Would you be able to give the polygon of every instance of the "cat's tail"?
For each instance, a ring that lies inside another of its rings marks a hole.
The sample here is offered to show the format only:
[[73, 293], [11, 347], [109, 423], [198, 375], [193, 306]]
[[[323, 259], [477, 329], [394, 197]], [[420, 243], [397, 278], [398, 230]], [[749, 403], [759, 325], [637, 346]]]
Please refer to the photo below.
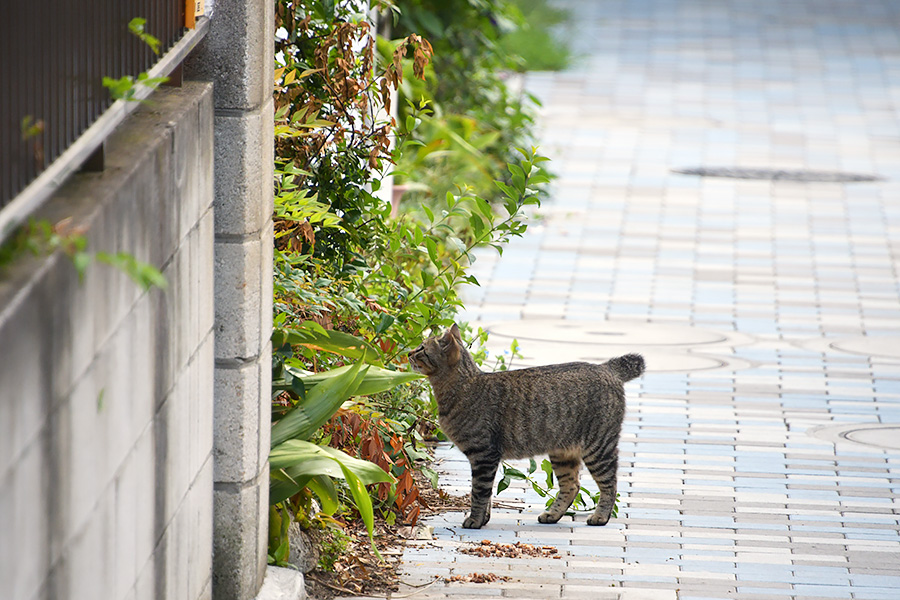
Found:
[[629, 381], [642, 375], [645, 369], [645, 362], [642, 356], [638, 354], [628, 354], [609, 360], [606, 364], [618, 375], [623, 382]]

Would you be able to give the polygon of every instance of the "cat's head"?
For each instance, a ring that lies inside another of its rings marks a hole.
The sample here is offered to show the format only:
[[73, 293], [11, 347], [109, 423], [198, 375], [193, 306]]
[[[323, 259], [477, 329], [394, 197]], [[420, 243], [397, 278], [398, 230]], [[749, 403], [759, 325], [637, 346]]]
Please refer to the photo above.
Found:
[[413, 369], [427, 376], [431, 376], [453, 368], [458, 364], [462, 355], [464, 348], [459, 329], [455, 324], [441, 336], [437, 336], [426, 339], [419, 347], [409, 353], [409, 361]]

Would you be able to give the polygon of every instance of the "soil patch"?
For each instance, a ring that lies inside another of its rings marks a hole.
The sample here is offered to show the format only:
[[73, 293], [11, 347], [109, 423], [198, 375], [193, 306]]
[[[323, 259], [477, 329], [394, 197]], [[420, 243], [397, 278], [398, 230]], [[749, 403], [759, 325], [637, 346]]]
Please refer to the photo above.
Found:
[[483, 583], [506, 582], [511, 581], [510, 576], [500, 576], [493, 573], [473, 573], [466, 575], [454, 575], [443, 580], [448, 583], [456, 582]]
[[537, 546], [520, 542], [512, 544], [502, 544], [493, 542], [489, 540], [483, 540], [476, 545], [460, 547], [459, 552], [467, 554], [474, 555], [485, 558], [496, 558], [500, 557], [511, 558], [538, 557], [560, 559], [561, 557], [557, 548], [552, 546]]
[[[326, 571], [318, 567], [305, 576], [308, 596], [316, 600], [328, 600], [341, 596], [364, 595], [385, 595], [398, 590], [401, 560], [406, 541], [417, 539], [422, 529], [417, 525], [400, 524], [388, 525], [376, 512], [375, 533], [375, 544], [384, 561], [373, 555], [365, 527], [359, 519], [346, 525], [344, 531], [349, 537], [348, 547], [335, 562], [332, 570]], [[455, 496], [433, 488], [427, 478], [417, 471], [415, 476], [422, 502], [420, 513], [420, 518], [448, 511], [469, 509], [469, 497]]]

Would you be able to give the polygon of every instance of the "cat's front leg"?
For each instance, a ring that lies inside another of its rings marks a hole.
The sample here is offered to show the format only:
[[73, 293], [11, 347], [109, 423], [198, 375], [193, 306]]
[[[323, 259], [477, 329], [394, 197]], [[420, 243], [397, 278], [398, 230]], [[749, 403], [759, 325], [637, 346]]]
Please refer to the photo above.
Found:
[[471, 511], [463, 523], [463, 527], [469, 529], [479, 529], [488, 522], [490, 518], [491, 500], [493, 484], [500, 460], [499, 453], [488, 450], [468, 452], [467, 456], [470, 462], [472, 473]]

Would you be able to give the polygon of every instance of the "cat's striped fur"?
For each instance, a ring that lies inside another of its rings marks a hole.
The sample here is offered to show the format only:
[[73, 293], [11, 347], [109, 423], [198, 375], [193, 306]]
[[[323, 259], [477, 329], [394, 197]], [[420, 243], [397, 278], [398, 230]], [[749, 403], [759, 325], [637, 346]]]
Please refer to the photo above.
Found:
[[560, 488], [557, 500], [537, 519], [543, 523], [555, 523], [565, 514], [579, 490], [579, 473], [582, 459], [599, 487], [601, 494], [597, 507], [587, 521], [591, 525], [606, 525], [615, 502], [618, 459], [618, 442], [625, 411], [624, 382], [640, 376], [644, 370], [644, 359], [638, 354], [629, 354], [598, 365], [582, 362], [489, 373], [480, 371], [463, 344], [457, 326], [453, 325], [443, 336], [430, 338], [409, 354], [411, 366], [429, 378], [438, 404], [440, 424], [444, 432], [469, 459], [472, 471], [471, 512], [462, 525], [466, 528], [479, 528], [489, 521], [493, 483], [500, 461], [548, 453]]

